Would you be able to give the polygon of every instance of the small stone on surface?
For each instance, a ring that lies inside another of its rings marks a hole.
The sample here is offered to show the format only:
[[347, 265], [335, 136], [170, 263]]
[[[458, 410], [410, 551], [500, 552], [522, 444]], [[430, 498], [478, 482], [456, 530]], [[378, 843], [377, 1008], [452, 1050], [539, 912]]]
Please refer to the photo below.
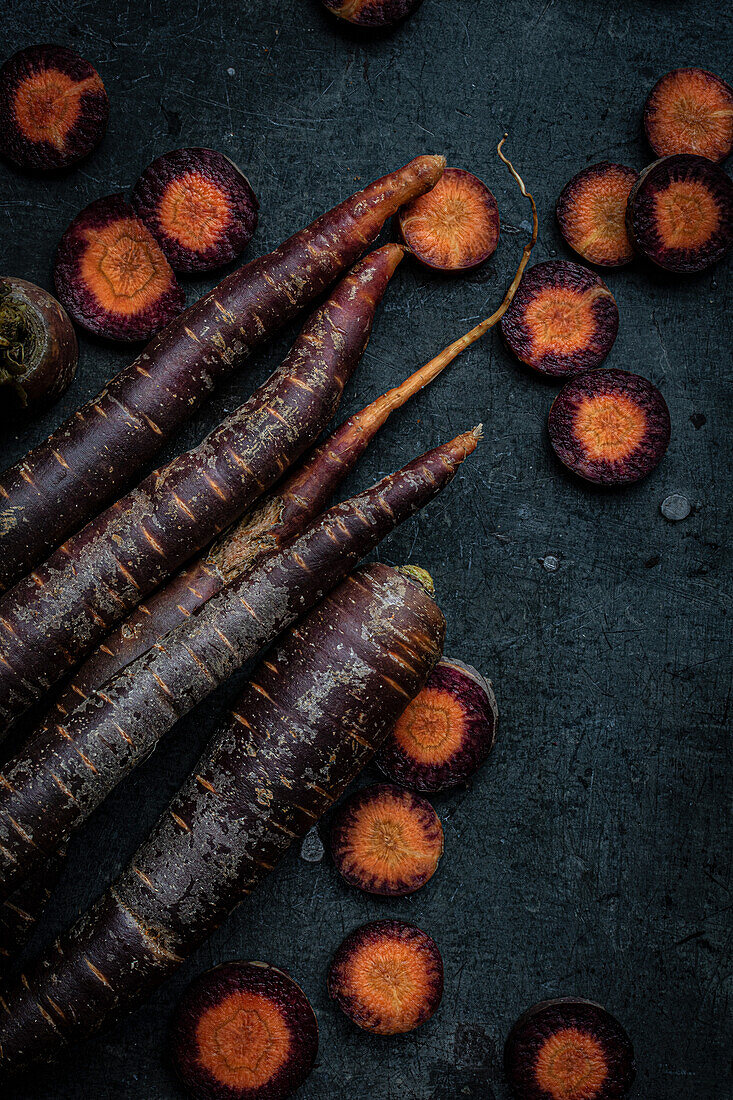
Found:
[[685, 519], [689, 516], [691, 509], [690, 503], [686, 497], [680, 494], [674, 493], [666, 497], [662, 502], [660, 508], [662, 514], [668, 521], [680, 521]]
[[542, 563], [546, 571], [551, 572], [557, 571], [559, 564], [558, 558], [553, 555], [548, 555], [543, 559]]
[[324, 853], [324, 847], [320, 837], [315, 827], [308, 832], [301, 845], [300, 855], [303, 860], [310, 862], [317, 862], [323, 859]]

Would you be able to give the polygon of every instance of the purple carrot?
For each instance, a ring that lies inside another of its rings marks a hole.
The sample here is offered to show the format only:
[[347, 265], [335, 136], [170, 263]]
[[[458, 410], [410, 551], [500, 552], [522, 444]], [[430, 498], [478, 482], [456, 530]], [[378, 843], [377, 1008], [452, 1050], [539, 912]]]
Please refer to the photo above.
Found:
[[440, 179], [445, 163], [443, 157], [425, 156], [374, 182], [290, 238], [275, 251], [248, 264], [232, 274], [158, 334], [135, 361], [119, 373], [97, 397], [72, 416], [46, 440], [0, 477], [0, 591], [6, 590], [121, 491], [219, 383], [242, 365], [248, 354], [277, 331], [301, 309], [319, 297], [346, 267], [350, 267], [375, 239], [387, 219], [405, 202], [429, 190]]
[[31, 1061], [46, 1060], [140, 999], [175, 970], [277, 863], [294, 840], [303, 836], [369, 760], [404, 708], [423, 686], [442, 649], [445, 622], [428, 588], [417, 579], [422, 570], [402, 571], [378, 564], [366, 567], [347, 579], [292, 630], [258, 667], [232, 713], [126, 870], [85, 916], [60, 938], [36, 966], [18, 979], [0, 996], [0, 1068], [10, 1073]]
[[343, 578], [382, 538], [441, 491], [479, 442], [480, 429], [472, 430], [422, 456], [369, 489], [326, 512], [295, 541], [236, 579], [154, 646], [79, 705], [65, 722], [41, 729], [0, 774], [0, 901], [9, 896], [90, 814], [128, 772], [147, 756], [174, 723]]
[[262, 387], [197, 447], [171, 461], [68, 540], [49, 560], [0, 598], [0, 720], [9, 723], [74, 666], [86, 652], [151, 591], [234, 520], [281, 475], [326, 426], [367, 343], [377, 305], [404, 252], [399, 245], [386, 245], [358, 263], [310, 318], [283, 364]]

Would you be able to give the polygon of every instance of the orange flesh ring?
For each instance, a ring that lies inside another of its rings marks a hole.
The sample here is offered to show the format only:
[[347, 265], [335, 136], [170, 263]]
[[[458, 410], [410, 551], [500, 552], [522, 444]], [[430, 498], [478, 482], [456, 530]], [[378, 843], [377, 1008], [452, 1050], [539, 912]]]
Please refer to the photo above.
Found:
[[547, 1038], [538, 1052], [535, 1067], [535, 1076], [538, 1086], [554, 1100], [594, 1100], [608, 1075], [607, 1063], [603, 1047], [592, 1035], [577, 1028], [569, 1027], [556, 1032]]
[[703, 245], [710, 240], [720, 225], [720, 209], [710, 189], [703, 181], [691, 179], [670, 180], [668, 187], [654, 195], [655, 220], [661, 242], [668, 248], [694, 249]]
[[597, 178], [585, 180], [572, 204], [572, 215], [567, 219], [566, 231], [569, 243], [590, 261], [606, 259], [608, 243], [614, 245], [620, 254], [626, 254], [630, 249], [625, 224], [626, 205], [630, 188], [630, 179], [618, 173], [607, 171], [602, 180]]
[[461, 705], [449, 692], [427, 687], [408, 706], [396, 724], [394, 735], [398, 744], [411, 759], [419, 764], [434, 765], [446, 762], [462, 747], [464, 738], [464, 714]]
[[636, 402], [621, 394], [599, 394], [592, 397], [584, 397], [580, 402], [575, 414], [575, 433], [590, 459], [611, 462], [622, 460], [630, 456], [643, 441], [647, 428], [646, 414]]
[[216, 1081], [233, 1089], [256, 1089], [266, 1085], [288, 1060], [291, 1038], [287, 1022], [274, 1003], [263, 995], [245, 991], [238, 991], [227, 996], [225, 1000], [204, 1012], [196, 1028], [197, 1061]]
[[495, 237], [495, 228], [488, 214], [485, 200], [464, 177], [451, 177], [448, 170], [432, 190], [413, 202], [411, 212], [403, 217], [401, 225], [406, 242], [414, 241], [415, 251], [428, 262], [442, 268], [453, 269], [466, 266], [486, 253], [489, 239]]
[[369, 943], [356, 948], [347, 965], [345, 987], [353, 992], [362, 1007], [374, 1018], [381, 1021], [381, 1026], [369, 1029], [377, 1033], [388, 1033], [411, 1030], [420, 1018], [422, 1007], [432, 999], [434, 987], [433, 981], [416, 946], [383, 937], [378, 943]]
[[191, 171], [168, 183], [160, 201], [158, 216], [162, 230], [169, 236], [193, 251], [206, 251], [214, 246], [227, 226], [231, 218], [228, 196], [208, 176], [196, 171]]
[[650, 125], [652, 137], [661, 155], [680, 153], [691, 153], [717, 160], [726, 155], [733, 142], [733, 105], [721, 85], [702, 72], [687, 71], [669, 74], [655, 93], [651, 107], [653, 115]]
[[585, 350], [592, 340], [596, 327], [592, 305], [600, 290], [595, 288], [580, 292], [571, 288], [552, 286], [544, 288], [531, 299], [525, 309], [525, 321], [527, 329], [531, 335], [533, 351], [538, 358], [550, 353], [569, 355]]
[[84, 284], [95, 296], [105, 311], [125, 316], [139, 313], [159, 299], [171, 286], [171, 274], [167, 264], [163, 260], [157, 245], [146, 229], [134, 219], [121, 219], [104, 226], [83, 231], [88, 245], [81, 258], [80, 271]]
[[98, 75], [94, 74], [81, 81], [74, 80], [60, 70], [48, 69], [28, 75], [19, 84], [15, 92], [13, 103], [13, 113], [19, 129], [24, 136], [33, 143], [48, 142], [61, 152], [64, 148], [66, 137], [75, 125], [81, 114], [81, 99], [87, 93], [103, 92], [103, 85]]
[[385, 795], [380, 797], [379, 802], [366, 803], [356, 810], [354, 821], [349, 830], [349, 840], [345, 854], [347, 867], [363, 868], [380, 878], [391, 882], [432, 874], [440, 854], [440, 847], [426, 837], [417, 813], [408, 809], [399, 798], [389, 798]]

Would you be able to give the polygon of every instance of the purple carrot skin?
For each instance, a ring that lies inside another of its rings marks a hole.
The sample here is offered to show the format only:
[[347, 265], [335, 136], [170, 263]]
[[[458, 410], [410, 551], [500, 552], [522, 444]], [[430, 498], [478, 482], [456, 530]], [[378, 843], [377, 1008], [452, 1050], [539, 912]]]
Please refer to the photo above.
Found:
[[506, 134], [496, 150], [532, 204], [533, 230], [516, 273], [502, 303], [493, 314], [451, 344], [402, 383], [344, 422], [328, 439], [313, 450], [283, 484], [266, 496], [210, 549], [142, 604], [92, 652], [55, 703], [56, 717], [70, 713], [80, 700], [156, 643], [164, 634], [173, 629], [254, 561], [285, 545], [319, 514], [394, 410], [400, 408], [415, 394], [437, 377], [455, 358], [497, 324], [511, 303], [537, 238], [537, 214], [534, 201], [503, 152]]
[[349, 577], [276, 646], [258, 668], [230, 716], [126, 870], [93, 908], [28, 972], [0, 996], [0, 1067], [10, 1073], [31, 1061], [52, 1058], [70, 1041], [85, 1036], [168, 977], [277, 863], [293, 841], [303, 836], [367, 763], [402, 710], [422, 686], [442, 650], [445, 622], [427, 587], [411, 573], [375, 563]]
[[135, 361], [116, 376], [98, 396], [71, 417], [44, 442], [0, 477], [0, 591], [7, 589], [100, 510], [101, 506], [129, 484], [171, 435], [222, 380], [239, 367], [254, 348], [268, 339], [301, 309], [318, 298], [345, 269], [352, 265], [376, 238], [384, 223], [402, 204], [432, 188], [446, 165], [443, 157], [423, 156], [377, 181], [328, 212], [273, 251], [233, 273], [157, 335]]
[[402, 255], [401, 246], [387, 245], [358, 263], [310, 318], [282, 365], [255, 394], [194, 449], [176, 458], [72, 537], [41, 566], [0, 599], [0, 721], [10, 722], [49, 688], [145, 596], [242, 513], [264, 491], [271, 486], [326, 426], [368, 341], [375, 310]]
[[325, 512], [301, 537], [234, 581], [147, 652], [80, 704], [64, 723], [42, 728], [0, 774], [0, 901], [9, 896], [89, 815], [136, 764], [146, 757], [176, 722], [343, 578], [387, 534], [447, 486], [464, 459], [474, 450], [482, 433], [478, 427], [429, 452], [364, 492]]
[[60, 876], [65, 858], [65, 849], [61, 848], [54, 856], [44, 860], [43, 865], [28, 879], [20, 885], [16, 891], [0, 905], [0, 975], [12, 968], [17, 955], [28, 942]]

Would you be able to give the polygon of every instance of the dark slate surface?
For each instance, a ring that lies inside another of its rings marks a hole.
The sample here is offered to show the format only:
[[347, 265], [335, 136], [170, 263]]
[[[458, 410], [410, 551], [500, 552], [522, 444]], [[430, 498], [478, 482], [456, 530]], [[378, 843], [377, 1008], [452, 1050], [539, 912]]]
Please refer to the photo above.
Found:
[[[130, 1019], [82, 1048], [64, 1065], [2, 1092], [8, 1100], [180, 1096], [162, 1058], [167, 1021], [178, 993], [195, 973], [226, 958], [261, 958], [290, 969], [304, 986], [318, 1014], [322, 1040], [318, 1066], [300, 1095], [309, 1100], [345, 1095], [357, 1100], [505, 1100], [498, 1053], [514, 1016], [541, 997], [578, 993], [604, 1002], [629, 1028], [639, 1056], [638, 1096], [650, 1100], [722, 1100], [730, 1095], [728, 1020], [726, 820], [730, 799], [724, 738], [730, 645], [721, 577], [726, 509], [726, 299], [730, 300], [730, 266], [679, 282], [634, 267], [607, 276], [620, 307], [622, 328], [608, 363], [645, 374], [661, 386], [671, 409], [674, 436], [664, 464], [643, 484], [620, 493], [599, 493], [566, 477], [549, 452], [544, 425], [554, 390], [515, 365], [493, 333], [390, 425], [346, 488], [361, 487], [418, 452], [482, 419], [487, 438], [476, 458], [441, 500], [382, 546], [383, 560], [418, 562], [431, 570], [449, 623], [447, 652], [470, 660], [494, 680], [502, 714], [498, 748], [470, 790], [435, 799], [446, 830], [446, 855], [433, 883], [409, 900], [382, 903], [344, 888], [329, 863], [305, 863], [296, 853], [171, 982]], [[431, 277], [405, 264], [382, 310], [364, 363], [344, 402], [353, 411], [495, 308], [519, 256], [528, 212], [493, 151], [501, 132], [541, 206], [541, 233], [535, 259], [566, 255], [552, 217], [554, 200], [571, 173], [604, 157], [642, 167], [649, 158], [640, 130], [641, 105], [656, 76], [680, 64], [700, 64], [730, 77], [725, 0], [689, 5], [621, 0], [611, 5], [559, 0], [426, 0], [416, 17], [390, 36], [365, 41], [338, 27], [313, 0], [173, 0], [111, 4], [97, 0], [45, 4], [10, 0], [3, 15], [3, 49], [51, 39], [75, 47], [97, 64], [113, 101], [109, 135], [90, 161], [62, 179], [31, 181], [0, 168], [2, 269], [47, 286], [55, 241], [80, 206], [101, 195], [128, 188], [153, 156], [182, 144], [214, 145], [245, 167], [262, 201], [262, 223], [249, 255], [266, 250], [359, 185], [423, 151], [439, 151], [482, 176], [496, 193], [505, 229], [498, 252], [480, 272], [457, 281]], [[448, 975], [440, 1015], [415, 1034], [390, 1041], [367, 1039], [329, 1007], [323, 986], [327, 960], [345, 932], [366, 919], [387, 914], [414, 920], [436, 936]], [[70, 868], [35, 941], [39, 947], [93, 899], [132, 851], [189, 768], [236, 684], [197, 710], [97, 815], [73, 849]], [[130, 354], [83, 338], [79, 379], [44, 419], [3, 429], [2, 462], [17, 458], [131, 358]], [[191, 445], [278, 363], [292, 332], [277, 341], [181, 433], [175, 447]], [[663, 498], [681, 492], [694, 506], [686, 521], [670, 524], [659, 512]], [[190, 282], [191, 300], [211, 283]]]

